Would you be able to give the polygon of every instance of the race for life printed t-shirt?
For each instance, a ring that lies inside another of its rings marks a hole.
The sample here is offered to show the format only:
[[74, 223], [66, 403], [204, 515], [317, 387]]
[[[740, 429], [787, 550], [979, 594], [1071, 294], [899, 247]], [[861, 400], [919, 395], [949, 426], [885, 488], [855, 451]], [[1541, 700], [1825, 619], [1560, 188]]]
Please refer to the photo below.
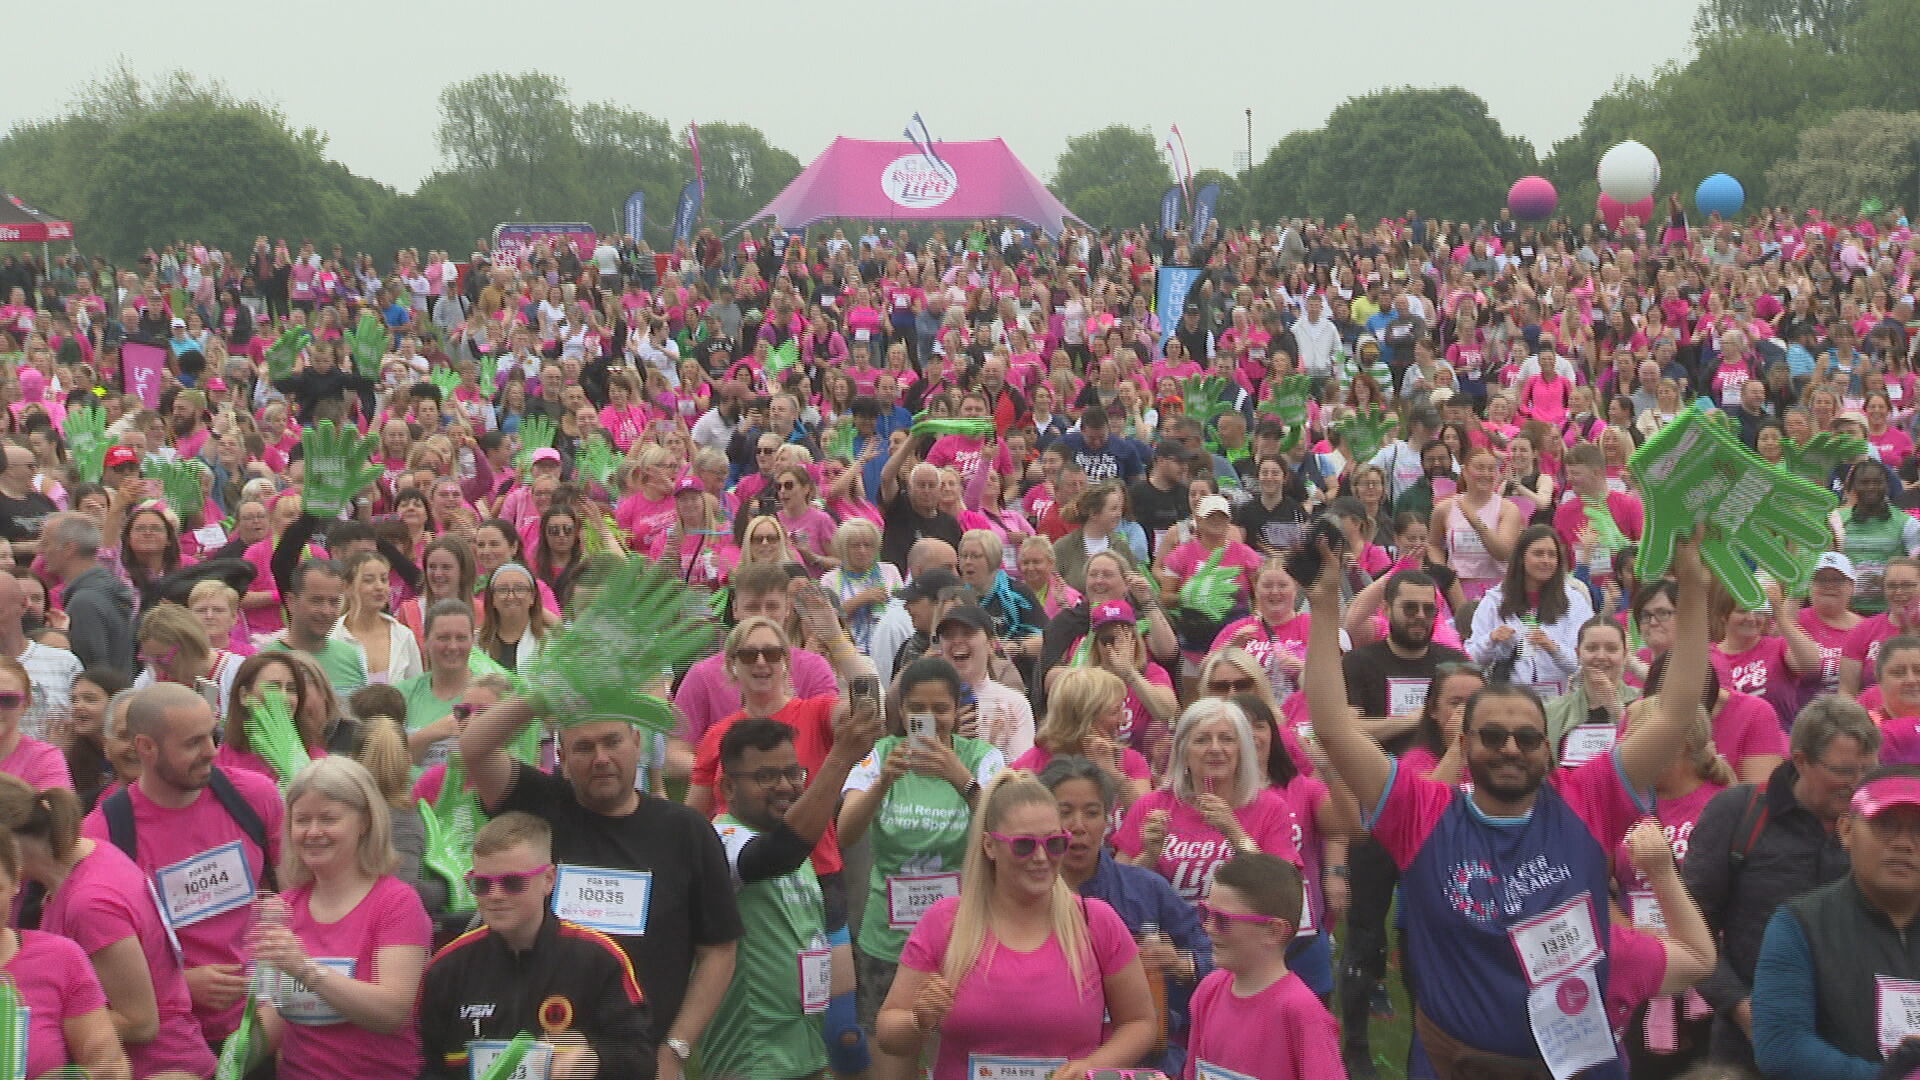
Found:
[[1193, 992], [1189, 1008], [1193, 1021], [1187, 1044], [1189, 1080], [1315, 1080], [1346, 1075], [1340, 1054], [1338, 1024], [1306, 983], [1290, 971], [1260, 992], [1243, 997], [1233, 991], [1234, 974], [1219, 968], [1207, 975]]
[[[1529, 985], [1513, 935], [1531, 921], [1569, 905], [1585, 905], [1584, 937], [1598, 949], [1596, 982], [1606, 984], [1610, 855], [1637, 819], [1650, 809], [1627, 789], [1616, 751], [1560, 773], [1541, 786], [1529, 815], [1518, 819], [1488, 819], [1464, 791], [1396, 769], [1367, 825], [1402, 871], [1407, 937], [1417, 970], [1452, 973], [1453, 993], [1423, 997], [1421, 1008], [1437, 1026], [1472, 1048], [1534, 1060], [1540, 1054], [1529, 1026]], [[1616, 1058], [1586, 1075], [1624, 1080], [1625, 1068]]]
[[[1057, 936], [1052, 936], [1031, 952], [1020, 952], [998, 943], [989, 928], [979, 958], [953, 988], [952, 1005], [941, 1027], [939, 1053], [932, 1072], [933, 1080], [970, 1080], [969, 1058], [994, 1056], [1051, 1061], [1055, 1065], [1085, 1057], [1099, 1047], [1105, 1026], [1105, 995], [1100, 981], [1123, 970], [1139, 952], [1123, 921], [1103, 900], [1087, 898], [1079, 901], [1087, 924], [1087, 954], [1081, 958], [1082, 980], [1077, 987]], [[960, 902], [957, 896], [938, 901], [914, 929], [900, 955], [901, 966], [924, 972], [940, 972]]]
[[794, 1077], [816, 1074], [828, 1066], [819, 1018], [831, 993], [830, 953], [824, 929], [824, 902], [814, 867], [806, 861], [788, 874], [747, 884], [739, 876], [740, 854], [760, 832], [724, 812], [713, 822], [733, 874], [742, 921], [752, 928], [738, 946], [734, 975], [716, 1014], [701, 1039], [702, 1067], [707, 1076]]
[[[957, 895], [972, 813], [963, 793], [944, 778], [907, 771], [888, 788], [868, 830], [872, 866], [857, 944], [865, 954], [889, 962], [897, 960], [906, 938], [936, 900]], [[1007, 765], [1004, 755], [984, 740], [954, 735], [951, 749], [983, 788]], [[882, 763], [904, 739], [889, 735], [877, 741], [873, 751], [848, 774], [842, 793], [869, 791], [880, 782]]]
[[[234, 821], [211, 790], [201, 789], [192, 805], [176, 810], [155, 805], [137, 783], [128, 789], [137, 836], [136, 863], [153, 883], [163, 913], [179, 941], [186, 970], [210, 964], [244, 964], [247, 960], [245, 941], [252, 917], [252, 905], [267, 866], [278, 861], [282, 832], [283, 809], [277, 784], [257, 774], [241, 771], [224, 774], [262, 823], [269, 849], [263, 852]], [[223, 1010], [197, 1014], [208, 1044], [215, 1044], [237, 1029], [243, 1005], [238, 1002]], [[103, 809], [98, 807], [82, 822], [81, 835], [105, 844], [112, 843]]]
[[[281, 1040], [279, 1078], [302, 1080], [338, 1077], [408, 1080], [419, 1075], [423, 1060], [413, 1018], [391, 1033], [378, 1033], [349, 1022], [319, 994], [289, 979], [277, 1010], [286, 1022]], [[309, 909], [312, 884], [291, 888], [283, 895], [290, 909], [289, 927], [313, 962], [357, 981], [375, 981], [377, 956], [382, 949], [411, 946], [430, 951], [433, 925], [416, 891], [398, 878], [387, 874], [376, 880], [366, 895], [344, 916], [332, 923], [318, 921]]]
[[[1113, 841], [1117, 852], [1130, 857], [1140, 854], [1145, 816], [1155, 810], [1168, 810], [1167, 836], [1162, 856], [1154, 869], [1169, 881], [1181, 898], [1190, 904], [1203, 900], [1217, 867], [1235, 854], [1232, 842], [1206, 822], [1198, 810], [1164, 789], [1151, 792], [1130, 806]], [[1299, 865], [1301, 860], [1295, 845], [1293, 809], [1281, 793], [1265, 788], [1233, 813], [1244, 831], [1261, 852], [1278, 856]]]
[[111, 844], [96, 841], [94, 849], [77, 863], [62, 886], [46, 898], [40, 929], [74, 940], [89, 957], [129, 937], [138, 944], [151, 979], [157, 1015], [157, 1034], [146, 1043], [129, 1043], [125, 1048], [137, 1078], [165, 1071], [180, 1071], [196, 1077], [209, 1075], [217, 1063], [195, 1018], [183, 970], [146, 878], [137, 865]]

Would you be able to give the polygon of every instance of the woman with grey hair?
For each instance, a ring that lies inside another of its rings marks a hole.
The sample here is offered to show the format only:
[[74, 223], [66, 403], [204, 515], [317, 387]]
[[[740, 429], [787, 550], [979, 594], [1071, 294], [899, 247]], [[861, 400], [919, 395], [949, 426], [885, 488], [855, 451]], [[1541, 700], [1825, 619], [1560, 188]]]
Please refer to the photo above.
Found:
[[1188, 707], [1176, 723], [1166, 785], [1138, 800], [1129, 808], [1114, 839], [1115, 848], [1129, 863], [1159, 872], [1189, 904], [1202, 900], [1217, 866], [1237, 853], [1265, 852], [1299, 864], [1292, 810], [1282, 795], [1266, 785], [1254, 745], [1250, 723], [1243, 710], [1227, 699], [1205, 698]]
[[277, 900], [263, 900], [250, 941], [252, 955], [276, 975], [276, 992], [258, 1008], [270, 1042], [279, 1046], [279, 1076], [293, 1080], [347, 1075], [393, 1080], [412, 1080], [422, 1067], [411, 1017], [431, 939], [431, 923], [417, 893], [392, 873], [396, 862], [388, 805], [367, 769], [348, 756], [332, 755], [313, 761], [287, 788], [279, 880], [285, 890]]

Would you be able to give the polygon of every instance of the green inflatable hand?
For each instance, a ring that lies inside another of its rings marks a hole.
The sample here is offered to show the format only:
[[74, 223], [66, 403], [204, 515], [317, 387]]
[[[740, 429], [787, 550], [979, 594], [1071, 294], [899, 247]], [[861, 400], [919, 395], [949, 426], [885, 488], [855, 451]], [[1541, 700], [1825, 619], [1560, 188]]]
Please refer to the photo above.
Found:
[[386, 326], [379, 316], [370, 311], [362, 314], [356, 325], [342, 335], [348, 347], [356, 368], [361, 375], [371, 379], [379, 377], [382, 360], [390, 346], [390, 339]]
[[304, 467], [303, 512], [323, 520], [338, 518], [357, 495], [372, 484], [383, 470], [371, 461], [378, 448], [378, 437], [373, 435], [363, 437], [351, 426], [337, 426], [330, 420], [324, 420], [305, 433], [302, 442]]
[[576, 472], [604, 488], [611, 488], [612, 478], [622, 459], [603, 435], [594, 435], [588, 441], [576, 461]]
[[104, 459], [111, 445], [106, 432], [106, 413], [102, 407], [81, 405], [69, 409], [65, 420], [65, 432], [69, 453], [77, 473], [85, 483], [99, 483], [103, 477]]
[[1293, 375], [1276, 381], [1271, 395], [1259, 408], [1259, 412], [1275, 416], [1288, 427], [1305, 427], [1308, 417], [1308, 403], [1311, 397], [1311, 377], [1304, 375]]
[[277, 381], [293, 375], [300, 353], [312, 343], [312, 335], [305, 330], [290, 328], [280, 334], [266, 355], [270, 378]]
[[1789, 471], [1825, 486], [1838, 466], [1856, 461], [1868, 452], [1866, 441], [1858, 436], [1851, 436], [1830, 432], [1822, 432], [1812, 436], [1804, 446], [1791, 439], [1782, 439], [1783, 464]]
[[425, 379], [440, 390], [443, 402], [451, 401], [460, 384], [460, 377], [458, 373], [446, 368], [435, 368], [428, 373]]
[[1182, 410], [1185, 415], [1200, 422], [1205, 430], [1211, 430], [1217, 417], [1232, 408], [1235, 384], [1224, 376], [1190, 376], [1181, 383]]
[[1812, 573], [1812, 564], [1829, 540], [1825, 517], [1837, 503], [1833, 495], [1817, 483], [1765, 462], [1734, 438], [1726, 424], [1707, 418], [1697, 405], [1689, 407], [1641, 446], [1629, 461], [1646, 503], [1646, 521], [1636, 568], [1641, 581], [1656, 581], [1669, 568], [1676, 540], [1704, 520], [1708, 527], [1701, 546], [1702, 559], [1742, 608], [1756, 611], [1766, 600], [1748, 561], [1758, 565], [1789, 590], [1804, 588]]
[[673, 729], [678, 719], [669, 702], [633, 688], [637, 681], [661, 672], [682, 669], [717, 649], [721, 629], [708, 608], [709, 598], [665, 566], [637, 557], [624, 560], [610, 570], [572, 624], [550, 639], [525, 672], [536, 715], [566, 724], [617, 719], [663, 734]]
[[1388, 441], [1397, 428], [1397, 421], [1377, 405], [1367, 413], [1346, 418], [1332, 425], [1335, 430], [1341, 433], [1348, 460], [1358, 463], [1364, 463], [1372, 459]]
[[953, 417], [939, 418], [929, 417], [925, 411], [915, 416], [910, 432], [912, 436], [935, 435], [955, 435], [973, 437], [985, 437], [996, 433], [996, 422], [990, 417], [973, 418]]
[[788, 341], [770, 351], [764, 363], [765, 372], [769, 380], [775, 380], [788, 369], [799, 363], [801, 356], [797, 342], [790, 338]]
[[292, 702], [279, 688], [268, 685], [257, 695], [246, 700], [247, 713], [245, 724], [249, 744], [273, 768], [283, 790], [310, 764], [310, 758], [295, 722]]
[[530, 471], [532, 455], [536, 450], [553, 448], [556, 429], [552, 421], [539, 416], [523, 419], [519, 429], [521, 448], [516, 458], [516, 467], [524, 483]]
[[201, 481], [205, 465], [193, 460], [169, 460], [148, 456], [142, 467], [143, 475], [159, 480], [164, 499], [183, 528], [189, 516], [202, 510], [206, 497]]
[[1203, 565], [1181, 586], [1178, 596], [1181, 606], [1200, 612], [1209, 619], [1217, 622], [1223, 619], [1231, 609], [1239, 593], [1239, 573], [1236, 568], [1222, 566], [1221, 561], [1225, 551], [1225, 547], [1213, 553]]

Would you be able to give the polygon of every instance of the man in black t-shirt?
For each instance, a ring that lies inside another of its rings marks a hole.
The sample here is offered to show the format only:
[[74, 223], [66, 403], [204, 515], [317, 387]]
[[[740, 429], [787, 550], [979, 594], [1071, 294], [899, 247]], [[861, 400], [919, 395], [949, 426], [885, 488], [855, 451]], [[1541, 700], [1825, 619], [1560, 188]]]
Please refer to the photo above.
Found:
[[1182, 445], [1163, 439], [1155, 448], [1147, 476], [1131, 486], [1130, 497], [1134, 519], [1146, 532], [1154, 552], [1158, 554], [1162, 534], [1190, 514], [1188, 482], [1190, 456]]
[[914, 441], [909, 437], [897, 445], [882, 471], [881, 496], [885, 521], [882, 540], [881, 559], [894, 565], [904, 576], [907, 572], [911, 550], [918, 540], [929, 537], [946, 541], [957, 550], [963, 535], [957, 519], [939, 509], [939, 473], [936, 467], [922, 463], [914, 465], [902, 483], [898, 475]]
[[39, 538], [45, 519], [58, 510], [49, 498], [32, 487], [34, 458], [31, 451], [23, 446], [10, 444], [5, 447], [4, 470], [0, 470], [0, 537], [10, 541], [16, 561], [23, 565], [29, 562], [37, 552]]
[[631, 958], [659, 1034], [658, 1077], [677, 1080], [731, 982], [737, 945], [743, 931], [726, 856], [712, 827], [691, 808], [635, 790], [638, 763], [645, 741], [640, 731], [624, 721], [588, 721], [564, 727], [560, 734], [561, 776], [545, 773], [510, 758], [502, 748], [534, 719], [525, 701], [511, 697], [475, 717], [461, 736], [461, 753], [484, 809], [491, 815], [516, 809], [540, 817], [552, 825], [556, 915], [610, 935]]

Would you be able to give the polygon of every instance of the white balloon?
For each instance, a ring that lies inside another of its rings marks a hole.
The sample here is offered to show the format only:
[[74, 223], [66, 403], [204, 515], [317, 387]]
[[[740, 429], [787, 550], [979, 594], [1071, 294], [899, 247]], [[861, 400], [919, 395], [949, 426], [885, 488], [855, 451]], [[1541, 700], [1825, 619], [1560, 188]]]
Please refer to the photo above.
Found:
[[1624, 203], [1636, 202], [1654, 194], [1659, 184], [1661, 173], [1659, 161], [1651, 149], [1637, 141], [1629, 140], [1617, 144], [1606, 152], [1598, 163], [1597, 178], [1602, 192]]

